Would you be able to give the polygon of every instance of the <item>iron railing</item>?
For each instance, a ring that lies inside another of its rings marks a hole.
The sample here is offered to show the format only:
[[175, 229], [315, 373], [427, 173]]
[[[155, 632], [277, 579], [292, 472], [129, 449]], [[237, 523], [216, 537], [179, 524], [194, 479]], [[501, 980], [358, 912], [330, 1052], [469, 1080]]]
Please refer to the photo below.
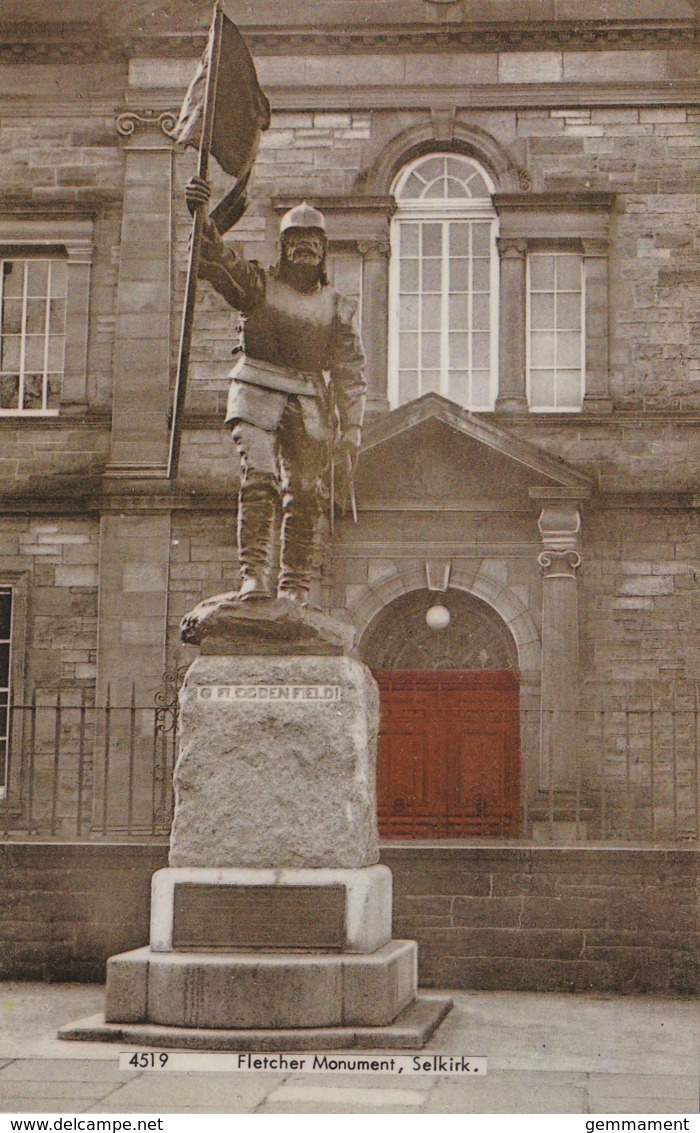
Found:
[[[530, 840], [584, 839], [590, 842], [683, 845], [700, 843], [700, 696], [690, 701], [591, 708], [567, 714], [562, 727], [561, 714], [529, 710], [518, 712], [522, 774], [518, 817], [507, 836]], [[167, 838], [173, 811], [172, 779], [177, 753], [177, 703], [173, 694], [162, 694], [157, 704], [140, 705], [135, 688], [127, 705], [112, 703], [108, 692], [104, 704], [95, 707], [86, 692], [36, 690], [29, 703], [11, 705], [9, 728], [11, 743], [4, 789], [0, 798], [0, 838], [70, 840]], [[485, 792], [477, 793], [485, 837], [499, 833]], [[548, 749], [548, 736], [569, 736], [565, 751]], [[412, 836], [431, 836], [422, 819]], [[479, 822], [470, 828], [479, 835]]]

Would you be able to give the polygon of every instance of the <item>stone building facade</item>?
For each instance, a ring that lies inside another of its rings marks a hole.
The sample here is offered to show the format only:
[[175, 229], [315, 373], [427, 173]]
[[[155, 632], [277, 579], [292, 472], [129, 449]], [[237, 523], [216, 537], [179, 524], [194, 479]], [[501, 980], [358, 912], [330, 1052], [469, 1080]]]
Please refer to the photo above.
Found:
[[[356, 298], [367, 359], [368, 413], [357, 485], [359, 523], [339, 517], [328, 553], [319, 564], [317, 602], [358, 629], [361, 653], [378, 674], [398, 730], [385, 743], [384, 829], [403, 839], [510, 837], [533, 842], [696, 846], [700, 831], [700, 631], [697, 466], [700, 455], [700, 293], [698, 187], [700, 168], [700, 26], [691, 0], [580, 4], [575, 22], [557, 0], [492, 0], [476, 9], [465, 0], [227, 1], [227, 12], [246, 35], [273, 112], [254, 171], [250, 209], [233, 234], [250, 258], [275, 262], [279, 216], [301, 197], [323, 209], [329, 223], [331, 272], [338, 287]], [[0, 225], [3, 274], [0, 382], [0, 597], [4, 602], [5, 694], [21, 707], [6, 725], [5, 824], [16, 838], [26, 827], [26, 791], [35, 772], [52, 781], [51, 833], [73, 833], [79, 787], [90, 791], [85, 828], [123, 834], [125, 806], [149, 809], [147, 708], [193, 653], [178, 642], [179, 619], [202, 598], [236, 586], [236, 464], [222, 418], [237, 327], [230, 309], [204, 284], [199, 293], [179, 476], [166, 479], [169, 422], [190, 227], [182, 192], [195, 162], [169, 135], [206, 34], [210, 10], [183, 0], [146, 6], [122, 0], [116, 13], [74, 0], [54, 15], [28, 0], [21, 21], [3, 24]], [[32, 712], [58, 698], [75, 712], [64, 754], [31, 744]], [[420, 728], [450, 695], [452, 715], [437, 739]], [[424, 616], [433, 605], [450, 610], [450, 626], [429, 631]], [[95, 707], [92, 740], [74, 740], [81, 716]], [[474, 688], [436, 675], [479, 671]], [[441, 748], [439, 782], [431, 786], [432, 743]], [[107, 725], [99, 712], [107, 705], [125, 713]], [[215, 172], [214, 195], [229, 183]]]

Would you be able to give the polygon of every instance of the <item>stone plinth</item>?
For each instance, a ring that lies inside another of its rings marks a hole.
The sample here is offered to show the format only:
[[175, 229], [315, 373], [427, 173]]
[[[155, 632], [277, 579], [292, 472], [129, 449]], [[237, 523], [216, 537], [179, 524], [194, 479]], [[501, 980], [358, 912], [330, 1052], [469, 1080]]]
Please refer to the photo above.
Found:
[[309, 869], [305, 870], [163, 869], [153, 875], [152, 886], [150, 943], [152, 951], [253, 948], [303, 951], [324, 948], [335, 951], [370, 953], [390, 942], [391, 936], [392, 882], [390, 870], [380, 864], [359, 870]]
[[191, 666], [181, 692], [180, 753], [175, 773], [176, 804], [169, 861], [171, 865], [228, 868], [357, 868], [372, 865], [378, 860], [375, 771], [379, 692], [367, 667], [351, 658], [338, 656], [201, 656]]
[[180, 696], [180, 751], [174, 778], [176, 802], [168, 867], [153, 878], [150, 946], [108, 960], [106, 1016], [64, 1027], [59, 1036], [206, 1049], [317, 1049], [332, 1046], [423, 1046], [451, 1006], [449, 999], [417, 999], [417, 944], [391, 939], [391, 874], [378, 861], [375, 768], [379, 713], [379, 692], [369, 669], [351, 655], [353, 629], [288, 602], [237, 602], [234, 595], [221, 595], [202, 603], [183, 620], [183, 639], [200, 645], [203, 654], [190, 666]]
[[417, 943], [393, 940], [371, 954], [331, 954], [324, 952], [285, 955], [270, 951], [160, 953], [144, 948], [108, 960], [106, 1021], [151, 1023], [212, 1029], [333, 1027], [345, 1025], [385, 1026], [415, 999], [417, 987]]

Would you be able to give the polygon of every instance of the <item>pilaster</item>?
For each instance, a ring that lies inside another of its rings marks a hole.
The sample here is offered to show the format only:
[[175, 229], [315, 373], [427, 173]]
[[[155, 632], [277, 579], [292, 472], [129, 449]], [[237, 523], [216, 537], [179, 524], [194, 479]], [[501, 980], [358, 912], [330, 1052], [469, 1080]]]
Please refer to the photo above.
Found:
[[123, 213], [118, 284], [111, 453], [107, 473], [113, 476], [164, 476], [167, 462], [171, 313], [172, 218], [171, 213], [173, 143], [167, 134], [173, 123], [173, 114], [127, 112], [116, 118], [117, 133], [126, 140]]
[[500, 306], [499, 355], [499, 393], [495, 407], [498, 412], [527, 413], [526, 366], [526, 264], [527, 242], [523, 239], [499, 238], [498, 243], [500, 258]]
[[388, 323], [388, 287], [390, 244], [388, 239], [371, 240], [358, 243], [358, 250], [362, 257], [362, 315], [363, 343], [367, 359], [366, 376], [368, 387], [367, 409], [370, 415], [388, 410], [387, 387], [387, 337], [386, 330]]
[[544, 550], [537, 557], [543, 576], [542, 607], [542, 688], [540, 789], [554, 791], [574, 790], [578, 777], [579, 641], [578, 589], [577, 572], [582, 560], [580, 549], [581, 514], [576, 500], [558, 499], [544, 503], [538, 524]]
[[609, 385], [609, 244], [607, 239], [583, 239], [585, 284], [585, 310], [586, 390], [583, 407], [584, 411], [603, 412], [612, 412], [613, 405]]

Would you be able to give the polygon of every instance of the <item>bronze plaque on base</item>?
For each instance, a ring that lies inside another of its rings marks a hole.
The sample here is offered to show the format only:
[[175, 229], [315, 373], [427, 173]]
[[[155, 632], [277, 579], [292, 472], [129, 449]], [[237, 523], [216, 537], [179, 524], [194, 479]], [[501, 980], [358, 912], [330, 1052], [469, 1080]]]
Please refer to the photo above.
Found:
[[343, 949], [345, 942], [345, 887], [338, 885], [316, 886], [238, 886], [192, 884], [183, 883], [175, 885], [173, 919], [173, 948], [183, 950], [238, 949]]

